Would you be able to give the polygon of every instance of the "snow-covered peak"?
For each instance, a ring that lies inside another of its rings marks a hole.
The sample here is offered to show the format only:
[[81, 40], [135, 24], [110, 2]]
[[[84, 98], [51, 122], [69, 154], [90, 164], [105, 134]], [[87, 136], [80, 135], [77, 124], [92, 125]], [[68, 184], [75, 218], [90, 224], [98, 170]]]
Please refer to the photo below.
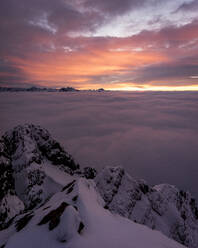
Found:
[[74, 170], [79, 169], [79, 165], [75, 163], [72, 157], [66, 152], [64, 150], [60, 144], [55, 140], [51, 136], [47, 130], [37, 125], [29, 124], [21, 125], [14, 128], [13, 130], [6, 132], [3, 138], [5, 144], [8, 152], [14, 161], [14, 169], [19, 171], [29, 164], [33, 162], [40, 164], [44, 158], [47, 159], [56, 165], [63, 165], [67, 168]]
[[195, 199], [190, 194], [190, 193], [179, 190], [174, 186], [167, 184], [163, 184], [152, 187], [147, 184], [144, 180], [134, 179], [120, 167], [106, 167], [97, 175], [95, 179], [98, 189], [106, 204], [105, 207], [112, 212], [128, 218], [138, 223], [146, 225], [151, 228], [163, 232], [166, 236], [170, 237], [187, 246], [195, 248], [198, 247], [198, 207]]
[[[5, 133], [0, 141], [0, 184], [1, 188], [0, 199], [0, 229], [6, 226], [13, 217], [24, 209], [28, 209], [36, 207], [62, 188], [63, 184], [67, 183], [69, 176], [79, 169], [79, 165], [75, 163], [73, 159], [63, 148], [57, 141], [53, 139], [47, 130], [36, 125], [30, 124], [23, 125], [20, 125]], [[15, 207], [11, 202], [18, 202]], [[62, 185], [61, 178], [65, 181]]]

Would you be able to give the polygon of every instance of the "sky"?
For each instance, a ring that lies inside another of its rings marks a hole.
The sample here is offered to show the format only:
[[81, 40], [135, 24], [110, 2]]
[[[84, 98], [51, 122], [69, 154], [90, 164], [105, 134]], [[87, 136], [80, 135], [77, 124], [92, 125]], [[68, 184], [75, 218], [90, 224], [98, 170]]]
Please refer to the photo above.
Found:
[[0, 11], [0, 86], [15, 87], [28, 87], [34, 85], [45, 87], [63, 87], [70, 86], [80, 89], [92, 89], [101, 88], [113, 90], [198, 90], [198, 0], [86, 0], [2, 0]]
[[197, 181], [198, 169], [198, 134], [198, 92], [114, 92], [110, 91], [104, 92], [85, 92], [56, 92], [50, 93], [46, 92], [42, 93], [22, 92], [5, 92], [0, 94], [0, 115], [1, 119], [0, 124], [0, 136], [17, 125], [27, 123], [32, 123], [47, 129], [51, 133], [52, 137], [62, 144], [65, 148], [81, 166], [89, 166], [94, 167], [99, 170], [106, 166], [123, 166], [133, 177], [145, 179], [149, 184], [153, 185], [161, 183], [168, 183], [177, 186], [179, 189], [188, 190], [198, 199]]

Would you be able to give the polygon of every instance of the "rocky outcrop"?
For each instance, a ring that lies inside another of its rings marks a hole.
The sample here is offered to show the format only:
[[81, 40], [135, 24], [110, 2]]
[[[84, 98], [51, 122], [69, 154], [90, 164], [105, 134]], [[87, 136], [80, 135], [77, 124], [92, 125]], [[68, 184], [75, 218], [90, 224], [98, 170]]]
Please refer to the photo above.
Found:
[[47, 130], [38, 126], [31, 124], [27, 124], [25, 125], [17, 126], [12, 131], [6, 132], [3, 137], [3, 141], [6, 147], [8, 153], [13, 162], [13, 166], [15, 170], [19, 171], [30, 164], [34, 162], [40, 165], [44, 159], [48, 159], [50, 161], [55, 165], [60, 165], [62, 169], [66, 170], [66, 172], [72, 173], [74, 170], [79, 169], [79, 165], [75, 163], [72, 157], [66, 152], [64, 150], [60, 144], [55, 140], [51, 136]]
[[174, 239], [188, 247], [192, 247], [194, 248], [198, 247], [198, 207], [196, 201], [190, 194], [190, 193], [179, 190], [174, 186], [166, 184], [159, 185], [152, 187], [148, 185], [145, 181], [132, 178], [129, 174], [125, 172], [123, 168], [117, 167], [107, 167], [100, 172], [95, 179], [97, 187], [106, 204], [105, 207], [112, 212], [128, 218], [138, 223], [146, 225], [151, 228], [160, 231], [169, 237]]
[[57, 191], [61, 189], [62, 185], [58, 185], [57, 183], [51, 183], [53, 186], [48, 188], [50, 179], [47, 172], [47, 166], [54, 166], [54, 168], [72, 175], [79, 169], [79, 165], [75, 163], [72, 157], [66, 152], [64, 150], [58, 142], [52, 138], [48, 131], [38, 126], [30, 124], [26, 124], [24, 125], [15, 127], [14, 129], [5, 133], [0, 142], [0, 185], [1, 189], [0, 196], [0, 229], [6, 227], [9, 222], [15, 215], [20, 213], [23, 209], [31, 209], [36, 207]]

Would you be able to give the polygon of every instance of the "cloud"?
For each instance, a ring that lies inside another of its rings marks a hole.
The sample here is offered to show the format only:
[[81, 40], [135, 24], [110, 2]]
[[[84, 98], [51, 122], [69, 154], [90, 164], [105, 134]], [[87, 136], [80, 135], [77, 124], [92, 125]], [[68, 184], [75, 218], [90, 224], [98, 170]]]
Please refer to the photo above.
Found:
[[189, 1], [191, 2], [184, 3], [180, 6], [179, 7], [176, 11], [178, 12], [180, 11], [184, 12], [182, 11], [195, 12], [198, 10], [198, 4], [197, 0], [193, 0], [195, 1]]
[[116, 14], [117, 15], [121, 15], [134, 9], [141, 7], [143, 7], [142, 5], [147, 1], [145, 0], [117, 0], [111, 1], [113, 0], [108, 1], [102, 0], [85, 0], [84, 3], [85, 6], [89, 8], [91, 7], [97, 9], [102, 12], [111, 16]]
[[170, 183], [184, 189], [189, 190], [198, 197], [197, 190], [197, 165], [198, 161], [197, 152], [198, 143], [197, 136], [198, 129], [197, 125], [198, 117], [197, 112], [198, 94], [195, 92], [173, 92], [167, 93], [157, 92], [137, 93], [131, 92], [127, 93], [113, 92], [96, 93], [93, 92], [89, 93], [51, 93], [47, 94], [43, 93], [7, 93], [1, 94], [0, 103], [1, 106], [0, 111], [1, 120], [0, 125], [0, 134], [16, 125], [28, 122], [38, 124], [48, 129], [56, 139], [60, 141], [68, 152], [70, 152], [79, 163], [84, 166], [93, 166], [100, 169], [104, 166], [123, 165], [132, 176], [143, 178], [152, 184], [163, 183]]
[[[64, 1], [60, 0], [58, 1], [48, 0], [35, 0], [34, 2], [22, 0], [19, 4], [17, 1], [12, 0], [10, 1], [5, 1], [1, 4], [0, 17], [0, 28], [3, 39], [1, 39], [1, 50], [7, 48], [5, 53], [8, 53], [9, 49], [15, 50], [20, 49], [21, 53], [26, 53], [25, 45], [29, 46], [26, 48], [31, 49], [34, 43], [47, 42], [50, 38], [53, 41], [54, 36], [52, 35], [58, 32], [58, 37], [64, 36], [67, 32], [80, 30], [83, 31], [92, 30], [96, 24], [96, 22], [98, 26], [101, 18], [94, 12], [90, 12], [83, 14]], [[91, 18], [92, 22], [89, 22]]]
[[[138, 69], [136, 75], [140, 74], [134, 80], [134, 81], [139, 82], [145, 82], [150, 83], [154, 85], [170, 85], [169, 81], [173, 82], [171, 84], [175, 86], [178, 85], [186, 85], [186, 81], [190, 81], [192, 85], [193, 84], [197, 85], [198, 81], [196, 80], [190, 80], [193, 75], [197, 75], [198, 68], [198, 64], [188, 63], [185, 58], [184, 62], [181, 60], [177, 60], [170, 63], [163, 63], [155, 65], [144, 67], [139, 70]], [[193, 56], [195, 57], [192, 57], [192, 61], [197, 58], [197, 56]]]

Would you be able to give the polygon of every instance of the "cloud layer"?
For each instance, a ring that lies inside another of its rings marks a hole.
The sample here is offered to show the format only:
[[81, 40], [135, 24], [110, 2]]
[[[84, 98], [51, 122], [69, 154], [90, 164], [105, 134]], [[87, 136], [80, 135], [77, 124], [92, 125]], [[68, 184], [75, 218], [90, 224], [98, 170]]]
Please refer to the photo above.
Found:
[[103, 87], [109, 89], [150, 89], [163, 86], [166, 90], [170, 87], [186, 87], [186, 89], [198, 89], [197, 77], [198, 65], [198, 36], [197, 1], [188, 0], [164, 1], [132, 0], [115, 0], [74, 0], [70, 1], [36, 0], [34, 2], [23, 0], [19, 2], [15, 0], [3, 0], [0, 9], [0, 30], [1, 34], [0, 47], [0, 85], [15, 86], [25, 84], [58, 87], [70, 85], [81, 89]]
[[48, 129], [56, 139], [60, 141], [68, 152], [70, 152], [79, 163], [84, 166], [93, 166], [100, 169], [104, 166], [121, 165], [125, 167], [133, 176], [143, 178], [149, 182], [155, 184], [166, 182], [191, 191], [198, 199], [197, 188], [198, 158], [197, 154], [198, 140], [197, 138], [198, 128], [197, 124], [198, 120], [198, 94], [190, 92], [150, 93], [117, 93], [119, 92], [89, 93], [30, 93], [7, 93], [1, 94], [0, 101], [0, 114], [1, 118], [0, 127], [0, 135], [12, 128], [16, 125], [28, 122], [38, 124]]

